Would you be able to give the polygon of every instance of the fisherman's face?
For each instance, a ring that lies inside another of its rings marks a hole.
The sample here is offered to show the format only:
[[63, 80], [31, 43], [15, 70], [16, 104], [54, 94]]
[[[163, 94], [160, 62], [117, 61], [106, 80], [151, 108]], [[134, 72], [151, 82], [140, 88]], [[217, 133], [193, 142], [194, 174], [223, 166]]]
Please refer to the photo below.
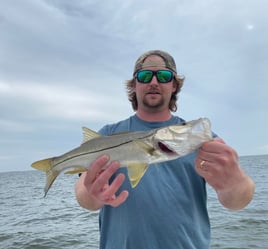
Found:
[[[138, 109], [142, 108], [146, 111], [162, 111], [169, 108], [169, 103], [172, 95], [176, 90], [174, 82], [174, 76], [171, 81], [167, 83], [160, 83], [157, 79], [155, 74], [150, 82], [146, 84], [138, 82], [136, 78], [136, 83], [134, 89], [136, 96], [138, 104]], [[165, 62], [161, 57], [155, 55], [151, 55], [145, 59], [144, 64], [149, 65], [141, 69], [144, 70], [146, 69], [155, 71], [158, 70], [170, 70], [164, 66], [158, 65]]]

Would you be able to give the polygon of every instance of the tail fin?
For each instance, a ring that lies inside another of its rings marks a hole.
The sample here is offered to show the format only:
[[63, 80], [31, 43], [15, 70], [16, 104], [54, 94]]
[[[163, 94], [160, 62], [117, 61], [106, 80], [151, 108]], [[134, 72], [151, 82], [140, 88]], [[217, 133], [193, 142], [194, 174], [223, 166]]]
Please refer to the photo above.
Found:
[[36, 169], [42, 171], [46, 172], [46, 183], [44, 191], [45, 193], [44, 197], [46, 196], [48, 191], [59, 174], [60, 172], [53, 170], [53, 166], [52, 162], [53, 158], [49, 158], [47, 159], [46, 159], [34, 162], [31, 166]]

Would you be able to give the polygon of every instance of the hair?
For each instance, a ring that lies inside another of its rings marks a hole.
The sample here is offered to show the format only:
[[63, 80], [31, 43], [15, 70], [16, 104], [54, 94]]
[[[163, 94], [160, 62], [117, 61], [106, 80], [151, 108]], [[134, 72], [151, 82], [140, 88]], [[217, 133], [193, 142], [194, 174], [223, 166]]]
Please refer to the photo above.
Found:
[[[173, 112], [176, 112], [177, 110], [177, 106], [178, 94], [181, 90], [185, 78], [183, 76], [175, 75], [174, 74], [174, 79], [173, 84], [175, 84], [177, 86], [175, 92], [173, 92], [169, 103], [169, 110]], [[136, 94], [133, 90], [134, 87], [136, 83], [135, 77], [134, 76], [131, 80], [127, 80], [126, 82], [126, 86], [128, 98], [129, 101], [131, 102], [133, 110], [136, 111], [138, 108], [138, 104], [136, 96]]]
[[137, 60], [135, 64], [134, 69], [133, 77], [131, 80], [127, 80], [126, 82], [126, 86], [128, 98], [132, 105], [132, 109], [133, 108], [135, 112], [138, 108], [138, 104], [136, 96], [136, 93], [132, 90], [135, 86], [136, 82], [135, 77], [136, 72], [143, 68], [143, 64], [146, 58], [152, 55], [154, 55], [158, 56], [162, 58], [164, 62], [166, 67], [172, 70], [174, 74], [174, 78], [173, 83], [176, 87], [176, 91], [172, 94], [170, 101], [169, 106], [170, 111], [175, 112], [177, 111], [177, 104], [178, 94], [182, 88], [183, 84], [185, 78], [184, 77], [177, 74], [176, 64], [175, 61], [172, 56], [168, 53], [164, 51], [158, 50], [151, 50], [141, 55]]

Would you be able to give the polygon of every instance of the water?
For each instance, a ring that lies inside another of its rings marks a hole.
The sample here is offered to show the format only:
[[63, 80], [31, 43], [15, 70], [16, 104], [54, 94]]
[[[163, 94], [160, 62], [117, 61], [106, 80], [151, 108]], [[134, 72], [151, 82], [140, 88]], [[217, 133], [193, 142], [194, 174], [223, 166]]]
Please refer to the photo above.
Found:
[[[98, 212], [89, 212], [79, 207], [75, 199], [74, 190], [74, 184], [78, 177], [61, 175], [56, 181], [50, 190], [47, 197], [43, 199], [44, 176], [42, 172], [34, 171], [28, 171], [24, 172], [14, 172], [0, 173], [0, 248], [7, 249], [51, 249], [58, 248], [71, 249], [75, 248], [80, 249], [85, 248], [98, 249]], [[223, 208], [218, 202], [214, 192], [209, 186], [208, 191], [208, 206], [211, 219], [212, 233], [212, 240], [211, 249], [244, 249], [259, 248], [264, 249], [268, 248], [268, 155], [264, 156], [259, 156], [241, 157], [240, 162], [243, 167], [254, 180], [256, 185], [256, 191], [254, 199], [248, 207], [241, 211], [235, 212], [231, 212]]]
[[256, 186], [254, 198], [252, 202], [243, 210], [239, 211], [229, 211], [225, 209], [218, 203], [215, 192], [210, 188], [208, 188], [209, 192], [208, 206], [211, 219], [212, 233], [212, 243], [211, 248], [214, 249], [218, 248], [223, 249], [251, 249], [253, 248], [268, 249], [268, 173], [268, 155], [260, 156], [240, 157], [240, 164], [253, 179]]

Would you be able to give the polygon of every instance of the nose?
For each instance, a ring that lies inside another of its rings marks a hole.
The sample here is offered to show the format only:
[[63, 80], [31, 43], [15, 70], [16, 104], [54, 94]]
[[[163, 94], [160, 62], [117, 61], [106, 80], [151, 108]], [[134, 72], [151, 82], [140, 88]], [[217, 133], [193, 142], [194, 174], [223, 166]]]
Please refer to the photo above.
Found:
[[150, 83], [150, 85], [153, 84], [159, 84], [159, 83], [157, 79], [156, 75], [153, 75], [152, 79]]

